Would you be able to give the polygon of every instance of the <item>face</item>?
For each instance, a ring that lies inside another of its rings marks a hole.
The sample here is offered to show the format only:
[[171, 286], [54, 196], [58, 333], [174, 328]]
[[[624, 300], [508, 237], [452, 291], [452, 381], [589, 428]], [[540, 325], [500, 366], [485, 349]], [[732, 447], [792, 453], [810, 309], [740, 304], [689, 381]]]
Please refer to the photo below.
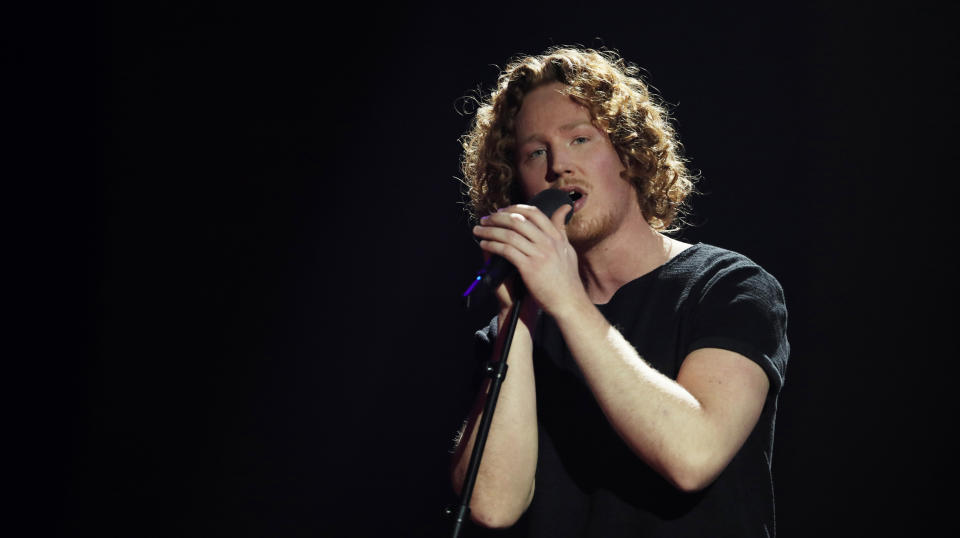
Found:
[[567, 237], [574, 246], [588, 247], [613, 234], [630, 218], [642, 218], [634, 187], [624, 178], [625, 169], [607, 134], [593, 125], [589, 110], [558, 91], [563, 87], [562, 83], [556, 82], [538, 87], [526, 95], [515, 120], [516, 138], [516, 164], [524, 194], [529, 198], [544, 189], [553, 187], [578, 193], [574, 215], [567, 227]]

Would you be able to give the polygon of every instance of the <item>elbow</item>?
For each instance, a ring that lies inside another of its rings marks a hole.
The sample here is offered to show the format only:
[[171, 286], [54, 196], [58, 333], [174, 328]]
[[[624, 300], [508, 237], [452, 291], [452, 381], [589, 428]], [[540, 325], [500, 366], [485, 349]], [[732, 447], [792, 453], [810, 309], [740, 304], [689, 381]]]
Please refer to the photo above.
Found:
[[470, 510], [471, 521], [481, 526], [492, 529], [505, 529], [514, 526], [526, 511], [532, 501], [534, 488], [532, 484], [525, 499], [521, 497], [515, 498], [512, 502], [501, 494], [494, 496], [486, 495], [484, 491], [477, 492], [472, 499]]
[[491, 529], [506, 529], [516, 524], [523, 512], [517, 513], [510, 511], [482, 509], [476, 510], [471, 506], [470, 518], [473, 522], [481, 526]]
[[723, 470], [723, 466], [710, 461], [704, 458], [686, 458], [665, 467], [662, 474], [678, 491], [690, 494], [704, 490], [712, 484]]
[[681, 492], [690, 494], [699, 492], [708, 487], [714, 480], [714, 476], [709, 477], [693, 472], [687, 473], [679, 473], [673, 476], [667, 478], [675, 488]]
[[[532, 500], [532, 487], [525, 503], [518, 497], [514, 502], [510, 502], [510, 496], [503, 494], [502, 490], [493, 496], [481, 486], [474, 488], [469, 507], [468, 516], [473, 523], [491, 529], [505, 529], [514, 525], [524, 513]], [[454, 470], [452, 483], [454, 491], [457, 495], [462, 495], [463, 477]]]

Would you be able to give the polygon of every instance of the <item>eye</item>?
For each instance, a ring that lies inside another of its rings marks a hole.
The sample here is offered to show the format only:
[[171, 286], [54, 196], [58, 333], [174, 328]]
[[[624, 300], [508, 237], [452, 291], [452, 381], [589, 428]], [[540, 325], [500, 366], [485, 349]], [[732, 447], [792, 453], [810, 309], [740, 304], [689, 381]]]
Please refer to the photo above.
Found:
[[573, 139], [573, 144], [581, 144], [586, 143], [590, 139], [584, 136], [580, 136]]
[[530, 159], [534, 159], [539, 157], [545, 154], [545, 150], [542, 148], [531, 151], [532, 152], [528, 153], [527, 158]]

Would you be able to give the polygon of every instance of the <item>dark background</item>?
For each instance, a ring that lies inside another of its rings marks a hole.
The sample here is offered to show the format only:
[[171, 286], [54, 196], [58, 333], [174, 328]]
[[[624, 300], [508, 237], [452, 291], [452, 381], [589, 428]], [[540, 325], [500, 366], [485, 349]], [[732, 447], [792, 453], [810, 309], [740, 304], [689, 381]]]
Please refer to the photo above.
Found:
[[480, 262], [459, 203], [458, 138], [469, 125], [461, 97], [492, 85], [499, 67], [516, 53], [538, 53], [552, 44], [607, 45], [641, 66], [673, 110], [691, 165], [703, 175], [693, 224], [679, 237], [740, 250], [772, 272], [786, 288], [793, 350], [781, 402], [774, 464], [780, 537], [915, 535], [938, 528], [949, 506], [940, 487], [953, 483], [953, 277], [952, 191], [956, 178], [956, 34], [953, 14], [934, 6], [817, 2], [795, 5], [684, 3], [663, 6], [538, 2], [491, 7], [450, 5], [305, 7], [227, 2], [132, 2], [107, 4], [7, 8], [3, 19], [8, 171], [8, 251], [11, 343], [7, 379], [11, 462], [21, 514], [38, 533], [74, 536], [444, 536], [450, 529], [439, 513], [452, 499], [446, 479], [447, 454], [469, 376], [470, 334], [489, 314], [464, 312], [457, 299]]

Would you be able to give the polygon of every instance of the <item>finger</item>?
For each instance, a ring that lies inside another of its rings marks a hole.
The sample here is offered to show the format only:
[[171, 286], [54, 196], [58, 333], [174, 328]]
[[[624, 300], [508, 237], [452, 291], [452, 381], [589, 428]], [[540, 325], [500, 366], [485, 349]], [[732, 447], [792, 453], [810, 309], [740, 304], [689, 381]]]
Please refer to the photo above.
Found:
[[557, 231], [558, 227], [551, 221], [550, 217], [546, 215], [538, 208], [533, 206], [522, 204], [518, 204], [507, 209], [522, 215], [541, 232], [553, 238], [558, 236]]
[[487, 228], [497, 228], [513, 230], [530, 241], [535, 242], [541, 239], [543, 234], [539, 226], [531, 221], [537, 211], [534, 207], [533, 212], [524, 210], [515, 212], [516, 206], [512, 206], [509, 210], [496, 213], [481, 219], [480, 226]]
[[495, 255], [498, 255], [504, 258], [520, 270], [526, 265], [525, 261], [529, 259], [527, 255], [519, 249], [510, 244], [492, 240], [481, 240], [479, 245], [481, 249]]
[[[506, 244], [511, 246], [525, 255], [531, 255], [535, 254], [536, 248], [533, 241], [522, 233], [512, 228], [503, 227], [491, 225], [476, 226], [473, 231], [474, 235], [482, 241], [486, 241]], [[500, 253], [489, 249], [484, 249], [495, 254]], [[530, 229], [539, 233], [536, 229], [528, 225]]]

